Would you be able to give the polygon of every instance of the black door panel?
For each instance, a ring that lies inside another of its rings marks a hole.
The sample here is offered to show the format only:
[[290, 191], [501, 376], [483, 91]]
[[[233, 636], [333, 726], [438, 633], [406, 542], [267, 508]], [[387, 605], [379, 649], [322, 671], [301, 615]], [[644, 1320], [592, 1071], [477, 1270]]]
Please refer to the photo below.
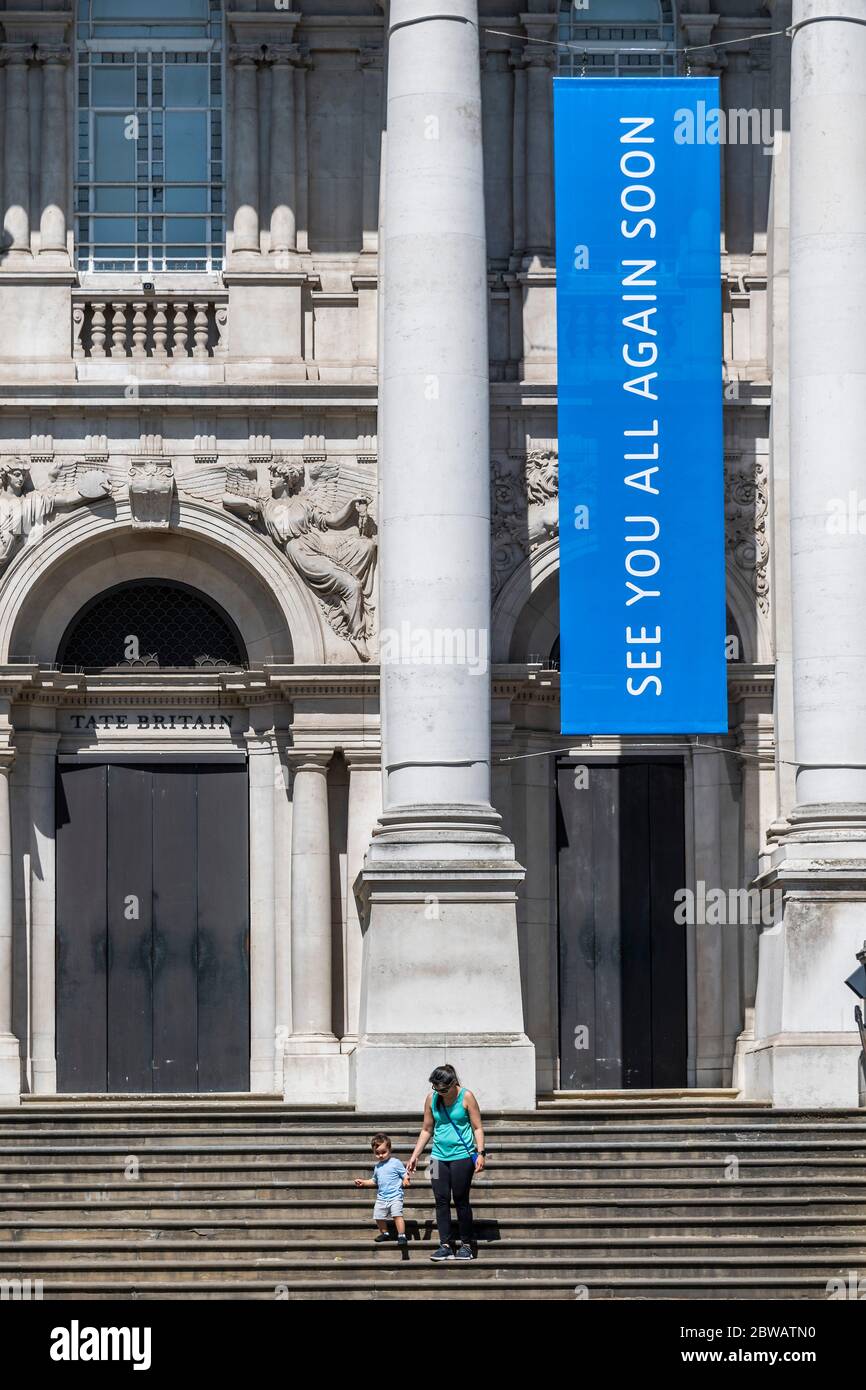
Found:
[[59, 766], [57, 797], [57, 1046], [59, 1090], [130, 1093], [246, 1090], [249, 1084], [249, 954], [247, 774], [244, 765], [94, 765], [69, 761]]
[[687, 1061], [685, 928], [674, 923], [675, 890], [685, 886], [684, 779], [682, 763], [624, 761], [613, 764], [589, 764], [588, 773], [569, 764], [558, 767], [557, 795], [560, 991], [560, 1084], [563, 1089], [655, 1088], [685, 1086]]

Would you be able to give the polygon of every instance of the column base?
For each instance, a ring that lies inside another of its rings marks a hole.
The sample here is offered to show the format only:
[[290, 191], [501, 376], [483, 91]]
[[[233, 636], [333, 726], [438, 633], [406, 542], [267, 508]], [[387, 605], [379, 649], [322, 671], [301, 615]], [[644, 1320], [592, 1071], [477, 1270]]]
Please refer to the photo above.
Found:
[[440, 808], [399, 808], [384, 814], [370, 846], [357, 889], [365, 924], [359, 1045], [353, 1063], [355, 1105], [360, 1110], [418, 1111], [432, 1068], [449, 1060], [456, 1066], [462, 1082], [477, 1092], [483, 1108], [534, 1109], [536, 1093], [534, 1047], [524, 1030], [516, 912], [516, 890], [524, 874], [492, 808]]
[[753, 1040], [746, 1043], [742, 1060], [745, 1097], [770, 1101], [781, 1108], [857, 1108], [862, 1102], [862, 1050], [854, 1016], [856, 997], [844, 983], [857, 967], [856, 956], [866, 939], [866, 807], [840, 805], [796, 807], [787, 831], [772, 850], [769, 869], [757, 880], [758, 888], [783, 892], [782, 920], [761, 932]]
[[340, 1051], [339, 1040], [325, 1035], [295, 1036], [287, 1040], [283, 1060], [283, 1092], [285, 1102], [296, 1105], [347, 1105], [350, 1101], [350, 1056]]
[[381, 1111], [420, 1114], [430, 1088], [427, 1079], [435, 1067], [447, 1062], [454, 1066], [461, 1081], [476, 1095], [482, 1110], [535, 1110], [536, 1102], [535, 1047], [525, 1033], [513, 1034], [443, 1033], [424, 1035], [416, 1034], [410, 1036], [364, 1035], [352, 1057], [352, 1093], [357, 1112]]
[[782, 1033], [763, 1039], [749, 1050], [744, 1057], [744, 1096], [749, 1099], [767, 1100], [779, 1108], [811, 1109], [856, 1108], [863, 1104], [862, 1050], [859, 1041], [853, 1042], [849, 1033], [822, 1033]]
[[22, 1082], [20, 1049], [18, 1040], [13, 1034], [0, 1034], [0, 1108], [6, 1109], [21, 1106], [21, 1086]]

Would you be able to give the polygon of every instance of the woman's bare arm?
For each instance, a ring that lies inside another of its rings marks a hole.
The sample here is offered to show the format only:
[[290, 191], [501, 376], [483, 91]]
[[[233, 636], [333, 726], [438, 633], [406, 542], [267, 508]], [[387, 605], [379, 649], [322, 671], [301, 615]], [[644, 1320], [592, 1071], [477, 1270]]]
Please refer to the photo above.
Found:
[[407, 1172], [411, 1175], [415, 1170], [420, 1156], [433, 1134], [434, 1126], [431, 1099], [429, 1094], [425, 1101], [425, 1105], [421, 1131], [412, 1154], [407, 1164]]
[[475, 1144], [479, 1154], [476, 1164], [476, 1171], [482, 1171], [485, 1165], [485, 1158], [481, 1152], [485, 1146], [483, 1124], [478, 1103], [472, 1092], [467, 1090], [464, 1094], [464, 1103], [473, 1133]]

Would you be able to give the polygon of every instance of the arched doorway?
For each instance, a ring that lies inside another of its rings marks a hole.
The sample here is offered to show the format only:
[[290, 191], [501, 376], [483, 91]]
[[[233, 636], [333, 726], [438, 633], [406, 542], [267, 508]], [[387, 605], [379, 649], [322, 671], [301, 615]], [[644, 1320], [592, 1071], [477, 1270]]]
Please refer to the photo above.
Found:
[[[246, 760], [224, 749], [204, 762], [164, 750], [155, 755], [85, 750], [58, 756], [55, 805], [57, 1086], [60, 1092], [130, 1093], [235, 1092], [250, 1088], [250, 1042], [248, 789]], [[220, 605], [187, 584], [142, 578], [111, 588], [88, 601], [68, 625], [57, 652], [58, 667], [94, 673], [244, 668], [248, 657], [239, 631]], [[146, 721], [141, 730], [208, 727], [215, 716], [175, 707], [177, 712], [79, 716], [79, 724]]]

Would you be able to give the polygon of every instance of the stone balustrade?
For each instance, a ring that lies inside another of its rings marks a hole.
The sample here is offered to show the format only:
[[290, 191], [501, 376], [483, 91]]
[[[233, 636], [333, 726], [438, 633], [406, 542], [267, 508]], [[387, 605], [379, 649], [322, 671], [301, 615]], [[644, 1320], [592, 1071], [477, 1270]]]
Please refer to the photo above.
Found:
[[212, 293], [199, 297], [179, 295], [102, 295], [90, 292], [73, 294], [73, 357], [77, 360], [115, 360], [163, 362], [168, 365], [179, 360], [205, 362], [226, 357], [228, 295]]

